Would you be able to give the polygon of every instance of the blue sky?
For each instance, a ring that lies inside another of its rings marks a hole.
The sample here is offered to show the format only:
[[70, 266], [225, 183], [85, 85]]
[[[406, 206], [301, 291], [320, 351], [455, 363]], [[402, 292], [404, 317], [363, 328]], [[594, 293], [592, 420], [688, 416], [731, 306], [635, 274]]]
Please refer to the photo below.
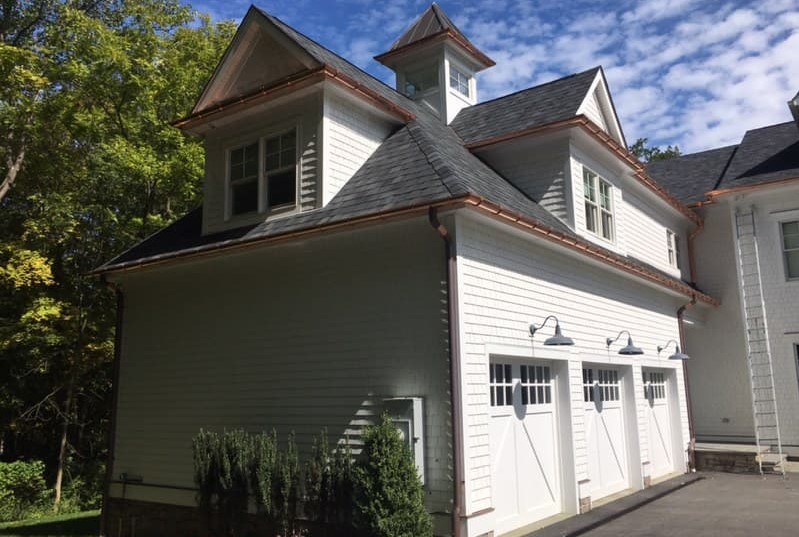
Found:
[[[481, 101], [603, 64], [628, 142], [644, 136], [657, 145], [678, 144], [684, 153], [737, 143], [746, 130], [792, 119], [785, 103], [799, 91], [799, 0], [728, 1], [688, 0], [595, 1], [583, 0], [473, 0], [460, 2], [443, 0], [437, 2], [469, 39], [496, 61], [498, 65], [480, 74], [478, 84]], [[392, 84], [393, 74], [371, 58], [386, 49], [429, 5], [429, 0], [259, 0], [256, 4], [381, 79]], [[251, 2], [242, 0], [195, 0], [191, 5], [217, 19], [241, 20]]]

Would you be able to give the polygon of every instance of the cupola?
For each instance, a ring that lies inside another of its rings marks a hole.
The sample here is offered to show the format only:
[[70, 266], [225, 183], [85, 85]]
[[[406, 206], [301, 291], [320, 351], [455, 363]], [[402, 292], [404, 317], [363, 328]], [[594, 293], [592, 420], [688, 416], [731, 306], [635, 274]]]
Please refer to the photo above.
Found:
[[426, 105], [446, 123], [451, 122], [460, 110], [477, 103], [476, 73], [494, 65], [495, 62], [473, 45], [446, 15], [437, 4], [433, 3], [392, 45], [388, 51], [374, 58], [395, 72], [397, 91]]

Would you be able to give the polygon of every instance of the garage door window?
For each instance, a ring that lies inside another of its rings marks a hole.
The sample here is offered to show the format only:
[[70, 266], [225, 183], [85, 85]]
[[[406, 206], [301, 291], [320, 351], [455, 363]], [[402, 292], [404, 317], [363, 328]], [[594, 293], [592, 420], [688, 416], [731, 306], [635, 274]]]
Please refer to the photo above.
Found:
[[653, 400], [660, 400], [665, 399], [666, 395], [665, 380], [664, 374], [660, 372], [643, 372], [644, 390], [645, 398]]
[[513, 401], [512, 393], [513, 391], [513, 381], [510, 364], [494, 363], [490, 365], [490, 395], [492, 407], [507, 406], [513, 406]]
[[527, 405], [532, 405], [551, 404], [551, 396], [550, 368], [546, 366], [521, 365], [521, 386], [522, 404]]
[[583, 380], [584, 402], [595, 402], [597, 399], [601, 401], [620, 401], [620, 395], [618, 371], [601, 369], [583, 368]]

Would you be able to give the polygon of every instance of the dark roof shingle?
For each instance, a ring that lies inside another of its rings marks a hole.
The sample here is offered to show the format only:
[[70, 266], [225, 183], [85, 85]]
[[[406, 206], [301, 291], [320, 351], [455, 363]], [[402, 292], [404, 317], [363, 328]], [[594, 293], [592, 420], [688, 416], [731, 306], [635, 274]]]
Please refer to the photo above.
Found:
[[684, 203], [694, 203], [703, 200], [706, 193], [714, 189], [721, 175], [726, 168], [737, 147], [733, 145], [720, 148], [647, 163], [646, 168], [647, 174], [654, 179], [671, 194]]
[[716, 189], [725, 189], [758, 184], [799, 177], [799, 127], [794, 121], [747, 131]]
[[451, 123], [451, 126], [463, 140], [467, 144], [525, 130], [574, 117], [601, 68], [597, 67], [591, 69], [473, 106], [461, 110]]

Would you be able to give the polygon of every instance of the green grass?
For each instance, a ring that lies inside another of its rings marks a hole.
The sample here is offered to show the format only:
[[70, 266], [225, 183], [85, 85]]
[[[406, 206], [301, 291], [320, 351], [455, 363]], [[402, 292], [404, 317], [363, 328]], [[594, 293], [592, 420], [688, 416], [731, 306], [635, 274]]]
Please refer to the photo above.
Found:
[[99, 533], [99, 510], [79, 513], [53, 516], [0, 524], [0, 537], [96, 537]]

